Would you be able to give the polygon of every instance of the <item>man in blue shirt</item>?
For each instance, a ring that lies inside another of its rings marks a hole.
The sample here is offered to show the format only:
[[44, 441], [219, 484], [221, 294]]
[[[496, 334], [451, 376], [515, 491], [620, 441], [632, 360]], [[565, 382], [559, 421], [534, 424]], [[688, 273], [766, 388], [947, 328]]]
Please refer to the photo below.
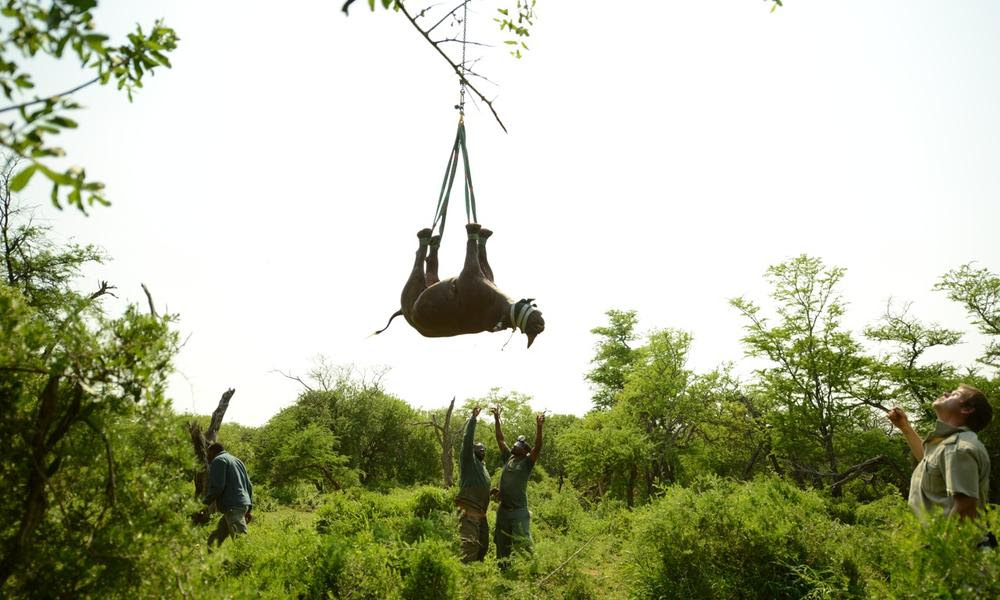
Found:
[[207, 505], [215, 502], [222, 515], [215, 531], [209, 536], [208, 543], [210, 547], [214, 540], [219, 546], [227, 537], [247, 534], [247, 525], [252, 519], [252, 486], [245, 467], [242, 461], [228, 453], [220, 443], [212, 443], [207, 450], [209, 465], [208, 489], [202, 502]]

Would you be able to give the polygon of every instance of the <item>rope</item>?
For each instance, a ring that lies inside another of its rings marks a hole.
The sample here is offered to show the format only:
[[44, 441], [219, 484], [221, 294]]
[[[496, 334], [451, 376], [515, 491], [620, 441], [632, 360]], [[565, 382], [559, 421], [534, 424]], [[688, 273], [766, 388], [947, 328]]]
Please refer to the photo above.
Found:
[[460, 77], [460, 101], [458, 107], [461, 115], [464, 115], [464, 111], [466, 90], [466, 66], [467, 31], [468, 13], [468, 2], [471, 0], [466, 0], [463, 5], [462, 32], [462, 40], [461, 44], [462, 50], [462, 57], [460, 65], [461, 72]]
[[460, 154], [464, 172], [464, 194], [467, 219], [469, 223], [478, 222], [473, 185], [467, 147], [466, 133], [464, 123], [464, 115], [460, 115], [455, 141], [449, 157], [442, 183], [434, 219], [431, 227], [432, 231], [439, 226], [439, 235], [443, 238], [445, 224], [450, 197], [458, 167]]
[[468, 0], [463, 3], [461, 47], [462, 45], [462, 58], [459, 64], [460, 74], [460, 96], [459, 103], [456, 107], [459, 111], [459, 121], [455, 141], [448, 160], [431, 229], [438, 227], [438, 235], [443, 239], [449, 201], [459, 162], [460, 153], [464, 170], [464, 182], [463, 187], [467, 222], [471, 223], [478, 222], [474, 191], [468, 154], [466, 133], [464, 123], [464, 111], [467, 81], [466, 76], [466, 54], [467, 42]]

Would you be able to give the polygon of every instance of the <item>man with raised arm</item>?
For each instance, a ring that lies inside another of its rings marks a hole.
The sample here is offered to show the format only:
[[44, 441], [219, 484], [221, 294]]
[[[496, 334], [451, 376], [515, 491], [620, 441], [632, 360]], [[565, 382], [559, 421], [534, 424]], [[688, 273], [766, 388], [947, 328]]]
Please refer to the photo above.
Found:
[[896, 406], [887, 415], [892, 424], [900, 429], [913, 455], [919, 462], [912, 475], [909, 494], [909, 504], [919, 515], [935, 507], [943, 509], [946, 514], [975, 519], [986, 506], [989, 490], [990, 459], [988, 453], [976, 434], [988, 425], [992, 418], [992, 408], [982, 392], [963, 383], [956, 389], [939, 397], [932, 405], [937, 417], [936, 429], [922, 440], [911, 426], [905, 413]]
[[475, 431], [481, 406], [475, 406], [466, 425], [459, 460], [460, 475], [459, 490], [455, 502], [460, 512], [459, 528], [461, 560], [466, 563], [483, 560], [488, 550], [489, 530], [486, 513], [490, 499], [490, 475], [484, 463], [485, 445], [475, 441]]
[[543, 413], [536, 416], [536, 433], [533, 447], [528, 445], [523, 435], [519, 436], [512, 449], [508, 447], [502, 432], [499, 406], [492, 409], [495, 420], [495, 434], [504, 465], [498, 488], [495, 492], [499, 502], [494, 538], [498, 563], [503, 570], [509, 566], [509, 557], [514, 549], [530, 553], [532, 549], [532, 541], [530, 531], [530, 518], [526, 490], [531, 471], [538, 459], [543, 443], [542, 431], [545, 418]]

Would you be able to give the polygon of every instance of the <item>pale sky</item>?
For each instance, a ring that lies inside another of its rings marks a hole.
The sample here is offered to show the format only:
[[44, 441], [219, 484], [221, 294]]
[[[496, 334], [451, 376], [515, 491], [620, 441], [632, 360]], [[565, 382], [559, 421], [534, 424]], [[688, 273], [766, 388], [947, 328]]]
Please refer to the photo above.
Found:
[[[87, 274], [86, 287], [108, 278], [124, 301], [145, 302], [139, 283], [147, 283], [159, 307], [177, 313], [184, 345], [170, 391], [177, 410], [209, 413], [226, 387], [238, 389], [226, 419], [256, 426], [295, 400], [300, 388], [271, 370], [304, 374], [318, 353], [335, 363], [390, 367], [386, 389], [417, 406], [434, 407], [501, 388], [533, 395], [535, 408], [581, 414], [590, 408], [590, 389], [583, 378], [594, 350], [593, 329], [608, 308], [637, 309], [641, 329], [675, 327], [694, 334], [690, 366], [700, 372], [743, 357], [741, 320], [727, 300], [744, 293], [766, 304], [765, 268], [804, 252], [846, 269], [847, 322], [855, 331], [878, 318], [889, 296], [912, 302], [917, 317], [970, 331], [963, 309], [930, 288], [943, 272], [969, 261], [1000, 272], [1000, 207], [1000, 4], [989, 0], [943, 3], [926, 0], [789, 0], [774, 14], [759, 0], [667, 1], [622, 4], [539, 0], [528, 54], [519, 62], [494, 48], [478, 67], [499, 85], [487, 86], [510, 133], [503, 134], [484, 107], [469, 106], [466, 120], [481, 223], [495, 231], [489, 251], [498, 286], [513, 298], [535, 297], [548, 327], [529, 351], [520, 333], [503, 349], [508, 333], [426, 340], [399, 318], [384, 335], [368, 338], [395, 309], [412, 261], [416, 230], [429, 225], [456, 124], [457, 78], [400, 15], [357, 4], [345, 19], [338, 0], [234, 1], [104, 0], [97, 18], [100, 29], [120, 41], [132, 24], [162, 17], [182, 38], [171, 68], [150, 77], [132, 105], [110, 89], [85, 89], [79, 130], [62, 137], [70, 161], [105, 183], [113, 207], [60, 213], [47, 204], [48, 190], [37, 177], [22, 196], [64, 236], [104, 246], [114, 261]], [[457, 274], [464, 255], [461, 200], [453, 205], [442, 251], [442, 276]], [[38, 93], [58, 92], [86, 78], [68, 65], [48, 68], [38, 76]], [[967, 344], [932, 357], [970, 364], [982, 341], [969, 335]], [[475, 2], [471, 23], [485, 37], [494, 27], [486, 2]]]

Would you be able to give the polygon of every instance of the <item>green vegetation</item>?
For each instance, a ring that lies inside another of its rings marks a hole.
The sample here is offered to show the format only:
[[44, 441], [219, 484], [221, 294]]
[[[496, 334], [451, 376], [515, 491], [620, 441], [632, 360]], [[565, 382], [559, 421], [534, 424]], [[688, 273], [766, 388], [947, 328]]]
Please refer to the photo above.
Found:
[[[7, 194], [0, 220], [3, 246], [0, 379], [0, 464], [6, 484], [0, 492], [0, 588], [5, 596], [359, 598], [614, 598], [989, 597], [1000, 594], [999, 555], [974, 549], [983, 532], [970, 524], [942, 518], [923, 527], [910, 513], [902, 497], [912, 464], [902, 440], [889, 432], [878, 406], [903, 404], [928, 425], [927, 401], [962, 379], [982, 388], [996, 401], [1000, 382], [984, 372], [921, 360], [926, 349], [958, 342], [962, 333], [922, 324], [905, 311], [889, 311], [858, 336], [841, 325], [846, 305], [836, 291], [843, 272], [806, 255], [768, 269], [772, 304], [737, 298], [732, 305], [746, 317], [746, 353], [762, 360], [748, 382], [735, 377], [731, 364], [700, 374], [686, 366], [692, 334], [671, 328], [637, 333], [638, 314], [609, 310], [607, 325], [595, 328], [594, 409], [585, 416], [550, 415], [543, 458], [529, 486], [536, 554], [517, 557], [510, 572], [500, 574], [491, 549], [484, 564], [460, 565], [453, 488], [442, 489], [442, 439], [428, 423], [444, 424], [445, 410], [420, 411], [381, 389], [379, 378], [321, 364], [313, 370], [296, 402], [259, 428], [223, 423], [219, 438], [247, 464], [255, 483], [255, 517], [248, 535], [210, 553], [204, 543], [210, 527], [194, 525], [193, 476], [198, 469], [185, 426], [191, 416], [174, 414], [162, 390], [177, 344], [171, 317], [133, 306], [114, 316], [101, 305], [111, 286], [80, 294], [71, 285], [82, 267], [104, 257], [93, 247], [56, 245]], [[996, 275], [965, 265], [943, 276], [939, 287], [968, 309], [977, 328], [989, 336], [980, 369], [995, 363]], [[474, 404], [501, 405], [511, 433], [532, 431], [531, 397], [496, 388], [459, 406], [448, 425], [454, 457], [464, 420]], [[982, 435], [994, 454], [1000, 446], [996, 426]], [[496, 479], [500, 460], [491, 444], [486, 461]], [[1000, 531], [1000, 515], [990, 513], [987, 524]]]
[[[379, 379], [320, 364], [294, 403], [259, 428], [223, 423], [219, 439], [246, 463], [256, 486], [251, 533], [210, 552], [205, 541], [212, 525], [197, 525], [193, 479], [201, 468], [191, 450], [187, 422], [206, 418], [175, 413], [164, 391], [179, 345], [173, 317], [134, 304], [114, 313], [104, 303], [115, 288], [105, 282], [86, 292], [76, 288], [81, 271], [105, 258], [95, 246], [57, 245], [12, 195], [40, 170], [53, 184], [54, 203], [104, 202], [99, 185], [75, 169], [59, 174], [46, 161], [61, 155], [48, 136], [76, 126], [64, 113], [77, 108], [65, 95], [24, 100], [34, 80], [11, 56], [73, 55], [94, 72], [92, 83], [112, 81], [131, 92], [151, 69], [166, 65], [177, 38], [160, 23], [113, 48], [90, 22], [95, 0], [3, 3], [8, 32], [0, 41], [0, 84], [19, 122], [0, 130], [0, 144], [13, 153], [0, 170], [0, 492], [0, 597], [188, 598], [611, 598], [1000, 598], [1000, 554], [975, 549], [983, 531], [976, 524], [941, 518], [920, 524], [902, 500], [913, 464], [905, 444], [885, 423], [884, 407], [903, 405], [924, 430], [934, 421], [926, 407], [935, 396], [962, 381], [978, 386], [996, 403], [1000, 398], [1000, 276], [985, 268], [964, 264], [942, 275], [935, 288], [965, 308], [986, 346], [974, 365], [927, 361], [928, 350], [960, 343], [964, 333], [921, 322], [906, 307], [891, 306], [859, 334], [844, 327], [847, 304], [838, 291], [845, 270], [804, 255], [766, 269], [770, 301], [736, 297], [730, 304], [744, 318], [743, 344], [756, 369], [742, 380], [732, 364], [699, 374], [686, 361], [695, 333], [662, 326], [641, 334], [637, 312], [613, 309], [595, 329], [595, 355], [587, 379], [594, 385], [593, 409], [584, 416], [550, 415], [543, 454], [529, 485], [535, 551], [501, 574], [492, 548], [483, 564], [460, 565], [453, 487], [443, 487], [442, 457], [457, 455], [463, 422], [473, 405], [500, 405], [509, 436], [534, 430], [530, 396], [495, 387], [451, 410], [419, 410], [382, 389]], [[535, 3], [521, 0], [498, 22], [517, 38], [525, 37]], [[1000, 498], [1000, 424], [981, 434], [994, 459], [990, 498]], [[978, 524], [1000, 532], [1000, 512], [992, 511]], [[490, 443], [486, 464], [498, 479], [499, 456]]]

